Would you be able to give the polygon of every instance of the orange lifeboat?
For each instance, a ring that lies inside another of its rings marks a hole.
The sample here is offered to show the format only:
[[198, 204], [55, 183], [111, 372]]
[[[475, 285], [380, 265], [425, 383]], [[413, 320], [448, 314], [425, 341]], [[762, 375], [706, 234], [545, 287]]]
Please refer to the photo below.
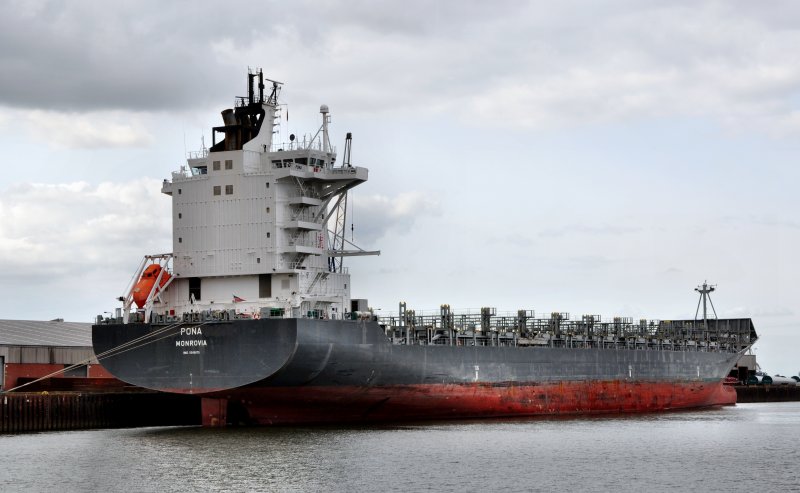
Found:
[[[133, 290], [133, 299], [138, 308], [143, 308], [152, 289], [158, 277], [162, 270], [161, 266], [157, 264], [151, 264], [145, 269]], [[164, 271], [158, 288], [163, 288], [171, 276], [167, 271]]]

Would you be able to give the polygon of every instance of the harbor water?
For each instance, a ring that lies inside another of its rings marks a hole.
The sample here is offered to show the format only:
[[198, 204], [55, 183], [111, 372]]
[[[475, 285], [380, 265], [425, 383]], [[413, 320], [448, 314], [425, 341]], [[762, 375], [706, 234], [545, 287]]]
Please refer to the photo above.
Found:
[[10, 435], [0, 435], [0, 491], [120, 491], [143, 492], [182, 491], [695, 491], [800, 491], [800, 403], [796, 402], [746, 404], [698, 411], [625, 416], [438, 422], [359, 427], [230, 428], [226, 429], [182, 428], [113, 429]]

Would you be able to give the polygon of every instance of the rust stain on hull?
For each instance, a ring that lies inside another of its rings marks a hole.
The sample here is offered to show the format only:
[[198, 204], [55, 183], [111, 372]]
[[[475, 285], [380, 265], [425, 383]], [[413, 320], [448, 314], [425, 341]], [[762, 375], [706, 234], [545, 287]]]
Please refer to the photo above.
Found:
[[565, 382], [495, 386], [483, 384], [409, 385], [385, 387], [281, 387], [234, 390], [216, 394], [220, 398], [225, 398], [246, 410], [248, 422], [252, 424], [292, 424], [397, 421], [427, 419], [452, 419], [550, 415], [585, 415], [611, 413], [637, 413], [736, 404], [736, 391], [718, 382], [651, 382], [593, 381], [589, 382]]

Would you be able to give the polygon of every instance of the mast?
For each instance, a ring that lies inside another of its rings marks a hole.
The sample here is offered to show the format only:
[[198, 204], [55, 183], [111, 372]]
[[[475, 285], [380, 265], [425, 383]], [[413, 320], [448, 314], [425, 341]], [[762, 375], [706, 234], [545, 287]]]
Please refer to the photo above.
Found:
[[[346, 239], [347, 195], [351, 185], [340, 189], [335, 198], [330, 201], [328, 217], [333, 219], [331, 227], [329, 222], [328, 233], [328, 272], [343, 272], [343, 257], [348, 256], [379, 255], [381, 251], [366, 251]], [[347, 132], [346, 136], [344, 158], [340, 170], [349, 173], [357, 169], [352, 166], [351, 159], [352, 133]], [[324, 122], [328, 118], [327, 113], [323, 113], [323, 142], [326, 126]]]
[[[331, 215], [334, 219], [333, 225], [333, 229], [329, 230], [330, 238], [330, 243], [329, 272], [342, 272], [343, 257], [336, 254], [344, 251], [345, 243], [345, 232], [347, 213], [347, 189], [342, 194], [341, 198], [336, 202]], [[343, 164], [344, 168], [350, 168], [352, 137], [352, 133], [348, 132], [346, 136]]]
[[323, 133], [322, 138], [323, 152], [328, 153], [331, 151], [329, 136], [328, 125], [330, 121], [329, 110], [328, 106], [323, 104], [320, 108], [320, 112], [322, 115], [322, 131]]
[[698, 305], [695, 316], [695, 321], [699, 320], [697, 318], [701, 302], [703, 306], [703, 319], [704, 325], [707, 329], [707, 303], [710, 303], [715, 319], [718, 317], [710, 297], [711, 292], [715, 291], [716, 285], [707, 285], [707, 280], [701, 285], [694, 289], [701, 295], [698, 301]]

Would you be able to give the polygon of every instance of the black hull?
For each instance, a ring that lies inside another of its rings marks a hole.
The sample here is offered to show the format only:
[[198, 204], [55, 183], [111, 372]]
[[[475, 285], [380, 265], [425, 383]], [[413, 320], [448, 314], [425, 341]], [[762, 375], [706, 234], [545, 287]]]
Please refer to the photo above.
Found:
[[722, 381], [736, 362], [739, 354], [722, 352], [586, 348], [454, 346], [440, 345], [392, 345], [376, 322], [300, 319], [263, 319], [179, 325], [171, 328], [141, 324], [98, 325], [93, 328], [93, 346], [105, 368], [121, 380], [144, 388], [183, 393], [206, 393], [246, 386], [292, 387], [299, 386], [377, 386], [519, 382], [523, 383], [543, 383], [565, 381]]
[[720, 352], [628, 349], [491, 346], [392, 345], [376, 322], [302, 319], [266, 319], [186, 324], [171, 327], [139, 324], [93, 326], [93, 347], [102, 364], [119, 379], [138, 386], [161, 391], [203, 396], [203, 423], [214, 427], [228, 420], [253, 424], [287, 424], [390, 421], [417, 419], [630, 412], [644, 412], [734, 404], [737, 394], [721, 382], [739, 357], [738, 353]]

